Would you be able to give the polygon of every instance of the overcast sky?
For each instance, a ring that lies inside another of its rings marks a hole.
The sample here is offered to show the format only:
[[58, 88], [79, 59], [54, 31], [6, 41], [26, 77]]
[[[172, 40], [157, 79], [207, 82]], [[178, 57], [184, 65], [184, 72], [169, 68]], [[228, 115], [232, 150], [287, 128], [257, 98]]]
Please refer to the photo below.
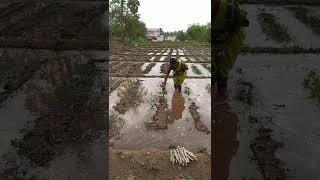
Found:
[[211, 21], [211, 0], [139, 0], [140, 4], [139, 13], [143, 22], [146, 23], [147, 28], [161, 28], [165, 31], [169, 31], [186, 30], [190, 24], [196, 23], [205, 24]]

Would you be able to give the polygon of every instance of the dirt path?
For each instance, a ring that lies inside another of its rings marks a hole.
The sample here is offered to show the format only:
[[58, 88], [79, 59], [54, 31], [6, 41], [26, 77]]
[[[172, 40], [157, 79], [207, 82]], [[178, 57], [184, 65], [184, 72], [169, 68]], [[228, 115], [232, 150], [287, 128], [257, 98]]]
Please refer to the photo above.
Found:
[[[189, 178], [196, 179], [209, 180], [211, 173], [211, 157], [206, 154], [198, 153], [196, 154], [198, 161], [191, 162], [187, 167], [181, 167], [176, 165], [172, 165], [169, 160], [169, 151], [154, 149], [132, 150], [125, 150], [111, 149], [109, 156], [109, 172], [110, 177], [131, 177], [135, 179], [156, 180], [169, 180], [176, 179], [174, 180], [191, 179]], [[151, 170], [152, 164], [153, 164], [159, 168], [159, 170]], [[154, 171], [155, 175], [152, 174]]]

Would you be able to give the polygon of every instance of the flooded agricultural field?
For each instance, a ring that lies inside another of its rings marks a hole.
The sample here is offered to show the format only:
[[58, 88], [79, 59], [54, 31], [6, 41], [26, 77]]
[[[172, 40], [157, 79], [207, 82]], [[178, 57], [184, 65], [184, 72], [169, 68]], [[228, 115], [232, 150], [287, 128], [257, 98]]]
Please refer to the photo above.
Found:
[[[110, 158], [109, 160], [110, 168], [109, 172], [111, 176], [127, 175], [131, 175], [140, 179], [149, 179], [149, 174], [147, 169], [151, 162], [158, 164], [161, 170], [155, 178], [165, 179], [177, 177], [177, 175], [191, 176], [197, 179], [210, 179], [211, 161], [211, 57], [211, 50], [210, 46], [187, 46], [175, 47], [155, 45], [151, 46], [145, 45], [144, 46], [132, 47], [122, 51], [115, 52], [111, 52], [109, 64], [109, 131]], [[187, 77], [182, 87], [182, 93], [175, 92], [172, 77], [169, 78], [165, 88], [163, 88], [164, 76], [168, 68], [169, 62], [169, 57], [173, 55], [177, 56], [188, 65]], [[196, 153], [199, 158], [199, 162], [193, 162], [187, 167], [180, 167], [176, 165], [172, 165], [169, 160], [169, 148], [175, 146], [182, 146], [191, 151]], [[123, 165], [128, 163], [129, 167]]]
[[[107, 97], [107, 73], [100, 69], [107, 66], [107, 50], [105, 38], [106, 34], [105, 30], [106, 26], [105, 20], [106, 4], [102, 1], [19, 1], [1, 1], [0, 14], [0, 96], [0, 179], [8, 180], [25, 179], [45, 179], [49, 180], [62, 179], [102, 179], [106, 177], [106, 141]], [[80, 18], [79, 13], [83, 14]]]
[[213, 141], [213, 156], [219, 158], [213, 160], [213, 173], [215, 179], [250, 179], [263, 180], [279, 179], [283, 180], [288, 179], [298, 180], [303, 179], [319, 179], [319, 157], [315, 154], [319, 153], [319, 124], [320, 110], [317, 98], [311, 98], [309, 93], [304, 84], [309, 81], [307, 76], [312, 72], [320, 72], [319, 50], [320, 44], [319, 24], [320, 20], [319, 12], [320, 8], [316, 1], [275, 1], [271, 0], [253, 1], [244, 1], [243, 7], [247, 10], [250, 23], [242, 52], [238, 58], [231, 72], [228, 85], [229, 89], [229, 98], [227, 103], [214, 102], [214, 129], [215, 135]]

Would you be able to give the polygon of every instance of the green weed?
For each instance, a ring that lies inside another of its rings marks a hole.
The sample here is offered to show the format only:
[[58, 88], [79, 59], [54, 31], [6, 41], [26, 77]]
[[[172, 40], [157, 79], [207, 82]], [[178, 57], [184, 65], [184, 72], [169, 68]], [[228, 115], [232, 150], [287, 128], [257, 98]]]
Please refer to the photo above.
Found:
[[160, 170], [159, 166], [158, 166], [154, 163], [152, 164], [148, 167], [149, 174], [150, 173], [155, 176], [156, 175], [158, 174]]
[[316, 72], [312, 70], [306, 76], [303, 83], [304, 88], [308, 90], [309, 96], [312, 98], [316, 98], [320, 104], [320, 77], [319, 73]]
[[200, 75], [202, 74], [198, 67], [194, 65], [192, 66], [192, 70], [195, 74]]
[[258, 20], [263, 32], [268, 36], [266, 37], [274, 40], [280, 43], [287, 43], [291, 41], [292, 39], [291, 35], [288, 32], [288, 28], [284, 26], [279, 23], [277, 18], [273, 15], [268, 13], [262, 12], [258, 15]]

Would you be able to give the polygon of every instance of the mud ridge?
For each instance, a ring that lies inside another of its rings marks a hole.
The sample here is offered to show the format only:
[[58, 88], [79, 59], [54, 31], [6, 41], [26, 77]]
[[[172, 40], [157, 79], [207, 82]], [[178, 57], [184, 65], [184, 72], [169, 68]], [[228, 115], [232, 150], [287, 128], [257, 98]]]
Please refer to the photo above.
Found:
[[286, 171], [284, 167], [285, 164], [280, 160], [276, 158], [275, 151], [279, 148], [283, 147], [283, 144], [278, 142], [274, 141], [271, 136], [272, 131], [270, 128], [260, 127], [257, 131], [258, 135], [259, 136], [255, 137], [253, 141], [251, 142], [250, 147], [254, 154], [256, 160], [264, 178], [264, 179], [277, 180], [279, 179], [284, 180], [288, 178]]
[[145, 71], [144, 69], [143, 74], [148, 74], [151, 70], [156, 64], [157, 63], [152, 62], [154, 63], [151, 63], [147, 65]]
[[237, 94], [235, 98], [240, 101], [245, 103], [250, 106], [254, 105], [253, 104], [253, 85], [249, 82], [241, 80], [239, 83], [240, 87], [240, 89]]
[[205, 126], [201, 120], [201, 118], [199, 112], [197, 110], [199, 107], [196, 106], [195, 102], [192, 102], [190, 106], [189, 105], [189, 110], [194, 120], [194, 123], [197, 130], [204, 132], [207, 134], [211, 133], [210, 132], [206, 126]]
[[119, 95], [122, 96], [119, 103], [117, 103], [114, 107], [115, 110], [121, 114], [125, 114], [130, 108], [134, 108], [137, 107], [138, 104], [142, 103], [142, 92], [141, 85], [140, 81], [136, 80], [134, 80], [130, 82], [127, 81], [129, 84], [126, 88], [123, 93], [123, 94]]
[[[270, 122], [270, 117], [266, 117], [266, 121], [263, 119], [250, 115], [248, 116], [249, 123], [252, 130], [256, 134], [254, 138], [250, 140], [250, 148], [253, 153], [254, 158], [256, 161], [259, 168], [264, 179], [277, 180], [284, 180], [288, 178], [286, 171], [284, 162], [277, 158], [275, 153], [277, 149], [283, 147], [283, 144], [275, 141], [272, 137], [272, 129], [266, 127], [265, 123]], [[253, 93], [254, 87], [251, 83], [246, 81], [240, 80], [239, 82], [240, 88], [238, 93], [235, 98], [239, 100], [245, 104], [249, 107], [249, 114], [250, 114], [250, 107], [252, 107], [254, 103]]]
[[149, 122], [146, 122], [146, 125], [149, 130], [149, 128], [154, 129], [167, 129], [167, 127], [168, 123], [172, 123], [172, 115], [170, 111], [169, 109], [168, 111], [168, 105], [166, 97], [165, 99], [165, 94], [167, 94], [167, 91], [165, 90], [162, 92], [160, 92], [160, 96], [159, 94], [156, 100], [156, 111], [152, 118], [153, 119]]

